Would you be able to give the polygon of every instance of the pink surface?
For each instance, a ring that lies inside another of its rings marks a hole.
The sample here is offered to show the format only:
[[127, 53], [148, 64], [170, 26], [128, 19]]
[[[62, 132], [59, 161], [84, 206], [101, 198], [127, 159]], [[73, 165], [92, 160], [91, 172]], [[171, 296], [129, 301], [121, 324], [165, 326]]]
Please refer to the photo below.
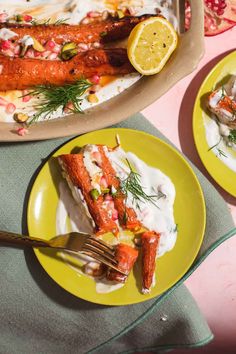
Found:
[[[181, 81], [166, 94], [142, 112], [157, 128], [179, 148], [183, 151], [186, 156], [193, 162], [216, 187], [228, 204], [236, 225], [236, 198], [232, 197], [215, 183], [209, 175], [201, 162], [194, 145], [192, 131], [192, 113], [194, 101], [198, 90], [203, 80], [207, 74], [216, 63], [229, 52], [236, 49], [236, 26], [235, 28], [218, 36], [205, 39], [206, 49], [205, 54], [197, 69], [190, 75]], [[206, 318], [211, 329], [215, 336], [214, 341], [206, 347], [192, 350], [185, 351], [179, 350], [173, 352], [176, 354], [189, 353], [236, 353], [236, 259], [235, 255], [236, 245], [236, 236], [216, 249], [188, 280], [185, 284], [193, 295]]]

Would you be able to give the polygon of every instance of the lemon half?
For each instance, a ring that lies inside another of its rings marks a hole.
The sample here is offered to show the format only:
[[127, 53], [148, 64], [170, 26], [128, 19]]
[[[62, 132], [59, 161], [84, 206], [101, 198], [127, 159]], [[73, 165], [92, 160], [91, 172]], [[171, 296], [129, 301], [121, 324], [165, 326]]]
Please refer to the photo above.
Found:
[[138, 72], [144, 75], [152, 75], [160, 72], [177, 46], [178, 42], [178, 35], [170, 22], [161, 17], [152, 17], [138, 24], [132, 31], [129, 36], [127, 49], [130, 62]]

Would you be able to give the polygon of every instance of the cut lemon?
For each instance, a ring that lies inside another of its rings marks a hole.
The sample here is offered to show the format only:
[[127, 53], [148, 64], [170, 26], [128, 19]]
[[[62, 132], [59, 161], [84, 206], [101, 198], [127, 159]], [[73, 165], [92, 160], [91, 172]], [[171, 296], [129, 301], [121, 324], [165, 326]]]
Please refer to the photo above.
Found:
[[160, 72], [177, 46], [178, 40], [177, 34], [170, 22], [161, 17], [153, 17], [138, 24], [131, 32], [128, 41], [128, 56], [131, 63], [138, 72], [144, 75], [152, 75]]

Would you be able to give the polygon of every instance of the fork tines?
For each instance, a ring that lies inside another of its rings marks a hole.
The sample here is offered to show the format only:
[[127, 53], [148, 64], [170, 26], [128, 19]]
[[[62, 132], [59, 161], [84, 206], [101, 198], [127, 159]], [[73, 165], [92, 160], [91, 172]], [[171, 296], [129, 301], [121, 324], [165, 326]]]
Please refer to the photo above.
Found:
[[89, 237], [85, 242], [82, 249], [82, 252], [103, 263], [119, 272], [123, 274], [125, 274], [125, 273], [117, 268], [118, 263], [115, 259], [115, 248], [107, 244], [103, 241], [99, 239], [96, 239], [92, 237]]

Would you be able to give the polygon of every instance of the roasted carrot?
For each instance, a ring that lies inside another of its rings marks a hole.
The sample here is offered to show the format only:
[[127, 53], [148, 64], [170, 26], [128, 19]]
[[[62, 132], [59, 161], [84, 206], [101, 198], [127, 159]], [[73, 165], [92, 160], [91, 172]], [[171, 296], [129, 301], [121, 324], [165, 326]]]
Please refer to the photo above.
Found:
[[105, 153], [102, 145], [98, 145], [99, 152], [101, 157], [101, 167], [103, 171], [105, 177], [108, 183], [109, 187], [114, 186], [117, 191], [113, 196], [114, 203], [119, 215], [119, 220], [122, 226], [130, 230], [136, 231], [141, 228], [141, 223], [138, 219], [134, 209], [126, 206], [125, 200], [125, 196], [120, 190], [119, 192], [120, 186], [120, 182], [116, 175], [116, 173], [112, 166], [112, 165]]
[[59, 156], [59, 161], [68, 178], [72, 182], [74, 186], [79, 188], [87, 204], [90, 213], [96, 225], [97, 229], [95, 230], [98, 234], [102, 234], [107, 232], [111, 232], [117, 235], [118, 233], [118, 228], [117, 224], [113, 221], [111, 216], [108, 211], [104, 206], [104, 198], [101, 194], [96, 200], [92, 197], [91, 192], [93, 188], [91, 184], [90, 177], [88, 172], [84, 165], [83, 160], [83, 154], [79, 153], [80, 154], [71, 154], [63, 155]]
[[135, 71], [128, 59], [126, 50], [117, 48], [115, 49], [100, 49], [88, 51], [77, 55], [67, 62], [32, 59], [12, 58], [0, 56], [0, 65], [2, 69], [0, 75], [0, 91], [29, 88], [38, 85], [52, 85], [59, 86], [68, 83], [72, 83], [82, 77], [84, 78], [88, 78], [94, 75], [113, 75], [130, 73]]
[[138, 256], [138, 251], [134, 248], [126, 244], [119, 243], [116, 247], [115, 254], [115, 258], [118, 262], [117, 267], [122, 271], [126, 273], [128, 275], [125, 275], [114, 270], [110, 268], [109, 268], [107, 272], [107, 276], [106, 276], [108, 280], [120, 282], [125, 282]]
[[150, 17], [152, 15], [145, 15], [138, 17], [125, 17], [121, 19], [113, 18], [103, 21], [99, 21], [89, 24], [70, 25], [66, 24], [58, 25], [37, 25], [35, 26], [12, 24], [7, 23], [1, 24], [1, 27], [8, 27], [18, 35], [12, 38], [15, 40], [20, 40], [23, 36], [28, 35], [32, 36], [42, 43], [43, 43], [49, 40], [54, 40], [57, 44], [62, 44], [66, 42], [82, 43], [105, 42], [110, 42], [121, 39], [126, 38], [137, 24]]
[[148, 231], [143, 233], [141, 237], [142, 251], [142, 281], [143, 285], [142, 289], [143, 293], [149, 293], [153, 282], [153, 278], [155, 270], [156, 262], [156, 258], [160, 235], [153, 231]]

